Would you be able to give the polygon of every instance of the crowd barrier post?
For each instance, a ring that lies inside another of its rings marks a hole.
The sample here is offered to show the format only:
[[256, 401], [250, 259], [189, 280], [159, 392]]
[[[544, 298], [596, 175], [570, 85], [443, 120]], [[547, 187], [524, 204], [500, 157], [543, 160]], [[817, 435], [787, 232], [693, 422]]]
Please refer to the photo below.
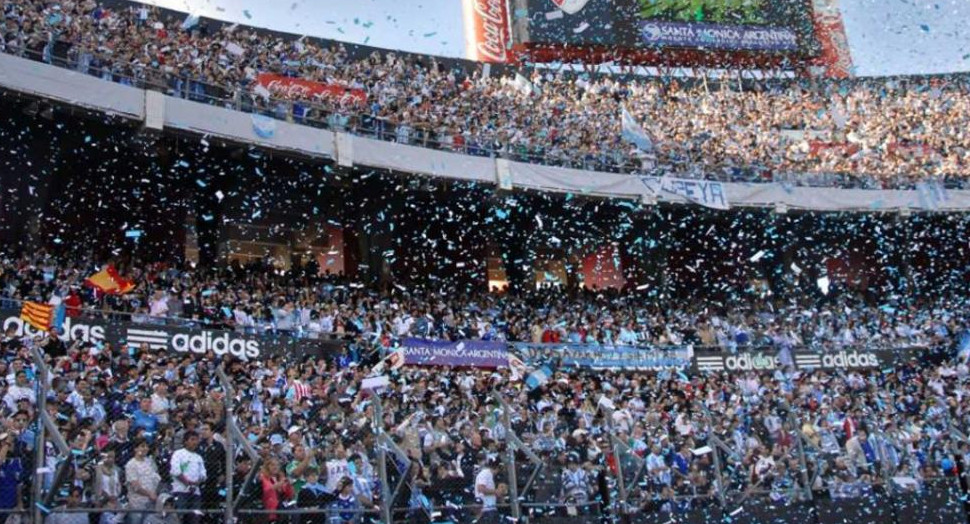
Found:
[[[37, 438], [35, 453], [36, 464], [32, 473], [34, 480], [32, 490], [33, 515], [37, 522], [42, 522], [44, 509], [51, 506], [54, 496], [67, 475], [71, 453], [70, 448], [63, 436], [46, 409], [47, 381], [50, 371], [38, 349], [33, 347], [30, 354], [39, 373], [39, 380], [44, 384], [40, 387], [43, 394], [44, 404], [43, 411], [38, 410], [38, 435], [43, 438]], [[62, 457], [52, 476], [52, 481], [45, 496], [43, 492], [43, 484], [40, 480], [37, 471], [45, 462], [45, 454], [46, 444], [48, 440], [52, 442]]]
[[45, 462], [46, 439], [44, 418], [47, 414], [46, 402], [49, 382], [49, 370], [40, 352], [36, 347], [31, 347], [31, 353], [37, 372], [36, 376], [37, 422], [37, 431], [35, 440], [33, 481], [31, 488], [31, 513], [33, 517], [33, 522], [43, 522], [42, 508], [43, 486], [39, 473], [37, 473]]
[[377, 434], [377, 441], [381, 444], [377, 445], [379, 477], [381, 485], [381, 502], [380, 506], [383, 522], [391, 522], [391, 490], [388, 482], [387, 467], [387, 447], [381, 442], [386, 436], [384, 430], [383, 401], [380, 394], [374, 393], [374, 417], [373, 426]]
[[219, 378], [223, 388], [224, 394], [224, 410], [226, 423], [224, 428], [225, 450], [225, 474], [226, 482], [225, 489], [226, 491], [224, 513], [225, 522], [230, 523], [234, 522], [234, 500], [233, 496], [234, 488], [234, 468], [235, 446], [230, 421], [233, 420], [233, 403], [235, 395], [235, 391], [224, 370], [224, 365], [219, 365]]
[[[234, 416], [226, 418], [226, 428], [227, 442], [225, 447], [227, 454], [227, 463], [229, 467], [226, 474], [229, 479], [234, 472], [234, 462], [235, 454], [229, 451], [235, 448], [234, 444], [238, 442], [242, 450], [250, 459], [253, 465], [242, 485], [244, 487], [249, 484], [261, 467], [261, 460], [259, 455], [242, 433], [238, 426]], [[225, 372], [223, 367], [216, 367], [216, 374], [226, 394], [226, 400], [228, 413], [232, 413], [232, 405], [229, 400], [231, 396], [229, 392], [233, 390], [231, 381]], [[234, 499], [231, 490], [227, 488], [226, 505], [231, 507], [224, 510], [228, 512], [236, 513], [235, 509], [238, 505], [243, 494], [242, 488]]]
[[723, 509], [725, 506], [725, 492], [726, 486], [723, 480], [722, 467], [719, 449], [730, 453], [729, 449], [719, 437], [714, 434], [714, 427], [713, 419], [709, 410], [702, 402], [698, 401], [703, 416], [708, 428], [708, 438], [714, 464], [716, 491], [719, 504]]
[[611, 428], [610, 438], [613, 445], [613, 451], [615, 459], [617, 471], [617, 480], [618, 496], [617, 506], [622, 510], [617, 513], [625, 513], [627, 508], [628, 493], [626, 488], [624, 476], [622, 454], [623, 450], [621, 441], [612, 431], [612, 423]]
[[806, 452], [802, 438], [801, 431], [801, 422], [800, 418], [794, 415], [794, 410], [789, 406], [787, 417], [791, 431], [796, 432], [797, 454], [799, 461], [800, 475], [804, 492], [805, 500], [809, 501], [813, 500], [813, 495], [811, 487], [809, 483], [808, 474], [808, 464]]
[[518, 492], [517, 477], [514, 446], [509, 438], [513, 431], [510, 420], [510, 408], [500, 392], [498, 391], [493, 391], [493, 396], [502, 408], [502, 423], [505, 429], [506, 441], [506, 448], [504, 461], [506, 466], [508, 476], [509, 496], [511, 500], [511, 509], [512, 517], [516, 522], [520, 517], [520, 510]]

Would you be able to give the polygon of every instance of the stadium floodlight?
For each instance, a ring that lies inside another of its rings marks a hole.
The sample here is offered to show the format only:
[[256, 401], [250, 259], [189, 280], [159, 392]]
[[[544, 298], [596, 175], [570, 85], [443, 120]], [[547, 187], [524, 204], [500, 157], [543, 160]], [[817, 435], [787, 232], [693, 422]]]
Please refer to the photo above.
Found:
[[778, 214], [787, 214], [789, 209], [787, 205], [787, 204], [779, 202], [780, 203], [776, 203], [775, 209], [775, 213]]
[[646, 194], [646, 193], [641, 195], [640, 201], [642, 205], [647, 206], [653, 206], [657, 205], [657, 197], [654, 193]]
[[905, 217], [910, 217], [912, 213], [911, 209], [907, 207], [903, 207], [899, 209], [899, 215], [902, 217], [907, 218]]

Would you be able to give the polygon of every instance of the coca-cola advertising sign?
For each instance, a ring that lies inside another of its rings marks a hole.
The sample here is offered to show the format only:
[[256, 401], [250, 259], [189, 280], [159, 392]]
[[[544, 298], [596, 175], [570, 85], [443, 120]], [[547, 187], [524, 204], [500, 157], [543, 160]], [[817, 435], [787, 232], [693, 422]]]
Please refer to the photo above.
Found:
[[367, 93], [361, 89], [355, 89], [337, 85], [324, 83], [270, 73], [258, 73], [257, 78], [257, 84], [268, 90], [272, 95], [292, 99], [334, 99], [345, 105], [363, 104], [367, 99]]
[[510, 42], [508, 9], [507, 0], [464, 0], [463, 8], [465, 16], [466, 48], [466, 57], [471, 60], [490, 63], [509, 63], [509, 52]]
[[826, 76], [839, 79], [853, 77], [853, 63], [849, 43], [847, 38], [838, 0], [813, 0], [813, 6], [815, 30], [821, 45], [821, 53], [817, 61], [826, 69]]

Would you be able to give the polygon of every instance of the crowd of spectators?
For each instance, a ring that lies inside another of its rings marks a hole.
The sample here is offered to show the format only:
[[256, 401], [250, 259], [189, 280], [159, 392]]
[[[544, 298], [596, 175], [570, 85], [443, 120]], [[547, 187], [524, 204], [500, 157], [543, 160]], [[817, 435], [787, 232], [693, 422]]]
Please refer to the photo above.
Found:
[[764, 298], [738, 290], [739, 299], [717, 304], [710, 301], [694, 305], [650, 297], [637, 290], [592, 290], [552, 288], [501, 293], [458, 293], [444, 296], [433, 290], [372, 289], [335, 275], [322, 274], [314, 264], [281, 271], [267, 261], [205, 269], [162, 264], [119, 266], [137, 285], [133, 292], [122, 296], [98, 294], [83, 281], [102, 267], [89, 260], [65, 260], [40, 251], [32, 255], [0, 261], [0, 303], [17, 308], [22, 301], [65, 303], [68, 315], [93, 314], [129, 318], [136, 322], [202, 325], [251, 333], [280, 332], [303, 337], [353, 339], [360, 348], [389, 347], [405, 336], [450, 340], [475, 339], [530, 343], [573, 343], [612, 346], [682, 345], [731, 351], [755, 347], [835, 349], [866, 345], [883, 347], [936, 346], [965, 329], [967, 297], [942, 292], [910, 302], [900, 300], [872, 300], [848, 291], [822, 298], [808, 293]]
[[[970, 423], [970, 368], [962, 358], [933, 363], [915, 358], [892, 368], [867, 371], [797, 371], [789, 366], [766, 372], [689, 374], [690, 370], [622, 371], [554, 370], [546, 383], [533, 387], [507, 370], [403, 368], [389, 372], [390, 383], [378, 400], [361, 387], [375, 361], [275, 358], [248, 362], [153, 352], [146, 347], [63, 341], [53, 337], [17, 336], [14, 329], [0, 339], [0, 420], [0, 510], [23, 509], [35, 476], [44, 490], [54, 490], [53, 505], [46, 509], [48, 522], [220, 522], [226, 486], [226, 403], [256, 461], [236, 442], [232, 469], [238, 512], [242, 522], [287, 522], [296, 508], [312, 512], [299, 522], [378, 522], [382, 490], [378, 450], [389, 450], [387, 486], [406, 480], [393, 501], [395, 520], [470, 519], [496, 523], [507, 504], [509, 472], [502, 463], [513, 432], [535, 458], [520, 450], [516, 460], [520, 488], [532, 469], [542, 463], [541, 475], [521, 496], [531, 512], [562, 515], [616, 511], [619, 471], [623, 470], [630, 512], [677, 514], [744, 500], [762, 500], [778, 505], [814, 498], [864, 497], [874, 492], [917, 493], [930, 483], [959, 478], [970, 464], [970, 447], [959, 429]], [[47, 440], [44, 464], [34, 464], [40, 371], [29, 354], [31, 347], [41, 350], [50, 373], [45, 406], [71, 450], [65, 458]], [[231, 382], [230, 399], [215, 371], [222, 362]], [[68, 461], [67, 476], [53, 486], [60, 461]], [[394, 445], [382, 442], [378, 433], [386, 433]]]
[[[94, 0], [63, 1], [15, 0], [4, 3], [3, 49], [118, 82], [164, 90], [174, 95], [265, 113], [300, 122], [313, 122], [410, 144], [422, 144], [479, 155], [502, 155], [529, 161], [592, 169], [656, 171], [694, 177], [715, 176], [762, 180], [797, 173], [835, 174], [878, 186], [902, 186], [925, 180], [959, 181], [965, 174], [970, 157], [966, 127], [970, 101], [965, 78], [870, 80], [837, 83], [790, 81], [744, 86], [732, 80], [707, 83], [685, 79], [578, 74], [570, 70], [536, 69], [521, 77], [445, 68], [434, 61], [394, 52], [375, 53], [356, 59], [341, 46], [328, 47], [310, 39], [287, 37], [233, 25], [214, 30], [184, 15], [175, 16], [141, 4], [110, 11]], [[308, 100], [298, 93], [271, 92], [256, 79], [263, 71], [366, 92], [366, 102], [348, 105], [346, 96]], [[621, 140], [621, 109], [626, 107], [653, 138], [655, 151], [639, 151]]]

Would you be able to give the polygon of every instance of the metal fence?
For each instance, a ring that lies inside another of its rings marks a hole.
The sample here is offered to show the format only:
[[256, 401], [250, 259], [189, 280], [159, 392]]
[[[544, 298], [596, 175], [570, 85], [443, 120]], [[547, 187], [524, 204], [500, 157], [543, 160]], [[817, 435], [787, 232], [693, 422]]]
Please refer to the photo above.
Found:
[[[646, 523], [709, 522], [778, 522], [835, 523], [850, 513], [857, 522], [968, 522], [962, 477], [914, 471], [927, 460], [949, 460], [966, 468], [955, 446], [968, 443], [964, 420], [951, 420], [951, 443], [932, 449], [912, 448], [875, 420], [860, 420], [869, 429], [876, 456], [845, 463], [841, 452], [804, 434], [802, 413], [780, 402], [768, 407], [755, 419], [759, 425], [774, 417], [779, 425], [762, 433], [762, 442], [738, 439], [730, 415], [710, 412], [699, 399], [688, 406], [693, 430], [679, 434], [654, 423], [635, 424], [604, 404], [597, 409], [605, 424], [588, 436], [588, 457], [572, 457], [554, 442], [558, 434], [540, 431], [534, 424], [523, 424], [521, 409], [497, 391], [492, 393], [494, 474], [495, 486], [508, 486], [491, 507], [473, 493], [475, 476], [427, 477], [428, 460], [415, 456], [407, 426], [387, 426], [381, 394], [369, 396], [368, 429], [355, 437], [360, 442], [337, 444], [321, 439], [324, 433], [255, 440], [241, 376], [215, 366], [210, 389], [221, 392], [221, 401], [184, 408], [196, 417], [192, 421], [173, 412], [168, 426], [146, 432], [137, 414], [131, 419], [116, 417], [106, 442], [96, 441], [87, 425], [66, 423], [62, 414], [46, 409], [48, 393], [61, 394], [43, 354], [32, 348], [37, 400], [34, 420], [17, 412], [2, 440], [17, 448], [22, 481], [17, 499], [4, 498], [6, 486], [0, 483], [0, 501], [16, 500], [0, 513], [6, 522], [263, 523], [469, 522], [508, 518], [524, 522], [551, 523], [612, 522]], [[192, 465], [176, 459], [177, 449], [193, 447], [189, 428], [197, 428], [200, 442], [196, 449], [209, 475], [197, 484]], [[343, 444], [364, 451], [353, 469], [335, 468], [327, 460]], [[8, 475], [16, 469], [0, 451], [0, 474]], [[278, 463], [279, 447], [290, 446], [291, 463]], [[845, 467], [860, 469], [850, 482], [843, 477]], [[340, 499], [317, 486], [336, 485]], [[77, 386], [83, 407], [90, 393]], [[333, 475], [351, 478], [347, 486]], [[656, 432], [650, 436], [640, 433], [644, 427]]]

